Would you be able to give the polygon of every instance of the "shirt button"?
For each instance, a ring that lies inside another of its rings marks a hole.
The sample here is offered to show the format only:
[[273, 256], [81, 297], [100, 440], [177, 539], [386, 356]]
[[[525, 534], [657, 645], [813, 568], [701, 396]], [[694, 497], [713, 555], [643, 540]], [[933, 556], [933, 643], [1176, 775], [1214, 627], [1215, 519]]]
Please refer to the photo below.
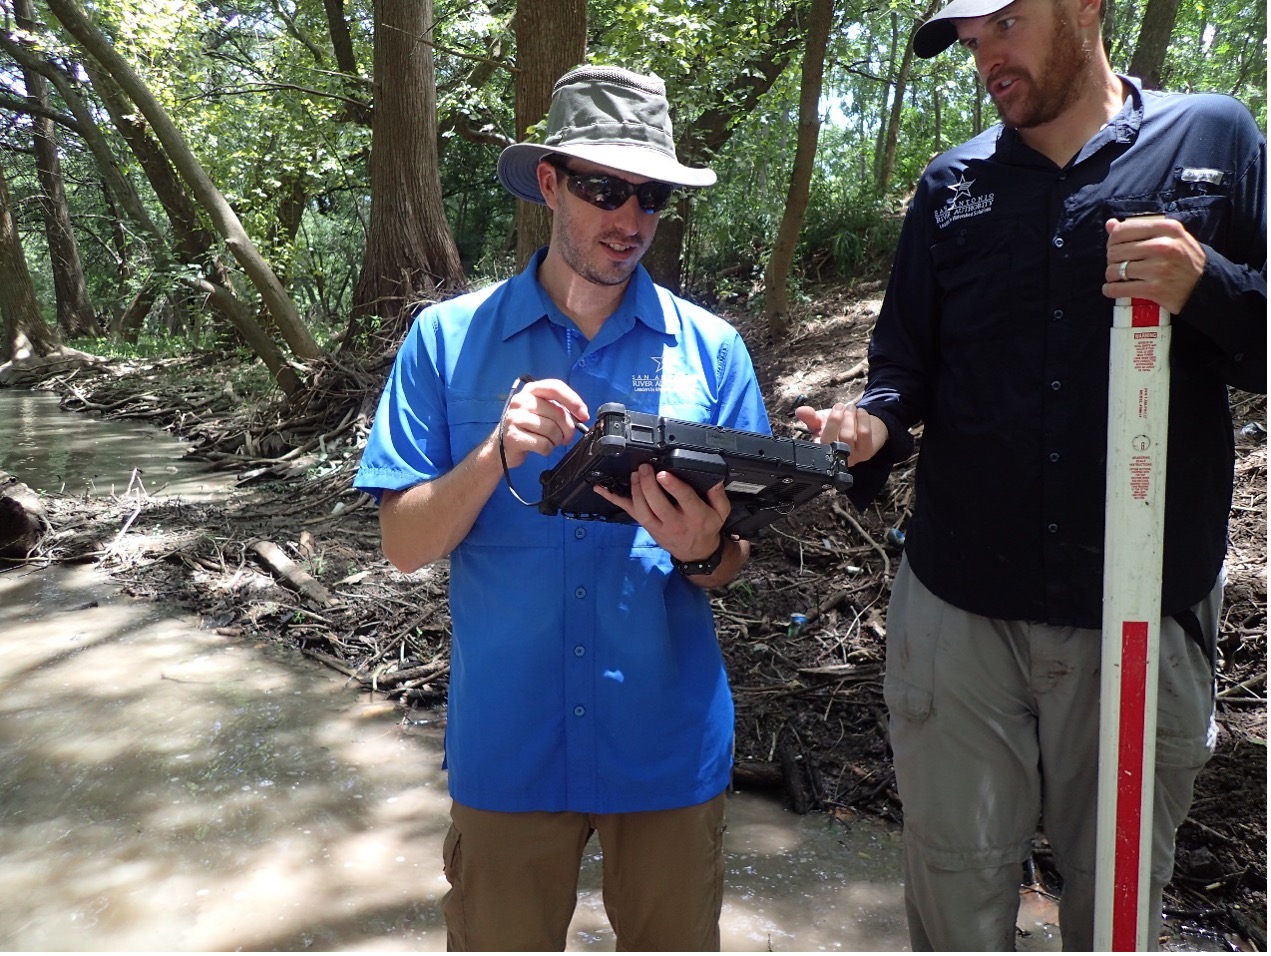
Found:
[[1062, 319], [1064, 317], [1064, 313], [1062, 309], [1055, 309], [1052, 313], [1052, 318], [1057, 321]]
[[1050, 382], [1050, 386], [1053, 391], [1059, 391], [1062, 387], [1062, 383], [1057, 380]]
[[574, 593], [576, 598], [581, 599], [585, 598], [587, 594], [586, 588], [582, 587], [577, 587]]
[[1052, 452], [1048, 455], [1050, 462], [1055, 463], [1060, 460], [1060, 454], [1056, 452]]
[[1056, 248], [1061, 248], [1065, 245], [1063, 237], [1056, 236], [1052, 241], [1053, 246]]
[[582, 657], [585, 655], [586, 651], [585, 647], [581, 645], [577, 645], [574, 649], [575, 657]]
[[586, 708], [581, 705], [579, 705], [574, 708], [574, 715], [578, 717], [583, 717], [586, 713]]
[[574, 530], [574, 535], [576, 539], [581, 539], [585, 538], [586, 534], [586, 529], [579, 527]]
[[1048, 532], [1053, 534], [1058, 532], [1058, 525], [1054, 523], [1050, 523], [1047, 527]]

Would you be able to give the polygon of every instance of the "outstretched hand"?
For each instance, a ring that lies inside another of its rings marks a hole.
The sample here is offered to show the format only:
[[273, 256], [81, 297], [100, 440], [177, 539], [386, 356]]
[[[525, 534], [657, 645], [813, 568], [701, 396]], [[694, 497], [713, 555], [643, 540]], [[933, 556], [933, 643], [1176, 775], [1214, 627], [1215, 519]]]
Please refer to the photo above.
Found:
[[888, 431], [882, 420], [855, 406], [836, 402], [831, 408], [818, 410], [805, 405], [795, 409], [795, 415], [809, 430], [812, 440], [825, 444], [837, 441], [845, 443], [849, 446], [848, 467], [873, 457], [887, 441]]

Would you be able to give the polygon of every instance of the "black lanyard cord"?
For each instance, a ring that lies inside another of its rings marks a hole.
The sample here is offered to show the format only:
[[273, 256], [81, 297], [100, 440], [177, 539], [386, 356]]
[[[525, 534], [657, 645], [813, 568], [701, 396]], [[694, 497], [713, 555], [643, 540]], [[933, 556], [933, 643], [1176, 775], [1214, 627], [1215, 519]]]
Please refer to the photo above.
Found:
[[531, 376], [521, 375], [513, 382], [501, 414], [497, 428], [497, 444], [505, 481], [509, 490], [515, 499], [523, 505], [530, 507], [537, 507], [542, 501], [532, 502], [523, 499], [513, 486], [505, 453], [504, 442], [504, 422], [513, 397], [525, 383], [535, 381]]

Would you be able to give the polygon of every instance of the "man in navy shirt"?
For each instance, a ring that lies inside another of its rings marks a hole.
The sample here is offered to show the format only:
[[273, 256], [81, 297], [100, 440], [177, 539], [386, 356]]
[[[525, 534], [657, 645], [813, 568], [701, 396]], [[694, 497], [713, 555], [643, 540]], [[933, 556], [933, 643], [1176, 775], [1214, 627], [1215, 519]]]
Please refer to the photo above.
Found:
[[407, 336], [383, 394], [355, 485], [379, 497], [383, 547], [392, 564], [408, 572], [449, 555], [453, 640], [445, 749], [453, 811], [443, 861], [451, 887], [444, 904], [451, 950], [564, 949], [585, 843], [597, 831], [604, 856], [604, 902], [621, 950], [718, 950], [723, 868], [724, 795], [731, 775], [733, 707], [707, 592], [732, 580], [748, 556], [748, 544], [720, 531], [730, 508], [721, 484], [702, 497], [676, 476], [640, 465], [627, 499], [601, 492], [636, 520], [633, 524], [576, 521], [545, 515], [521, 502], [600, 404], [618, 402], [635, 411], [766, 433], [770, 427], [748, 352], [732, 326], [655, 285], [640, 264], [673, 188], [713, 184], [715, 173], [677, 163], [662, 80], [611, 67], [582, 67], [556, 83], [543, 144], [514, 144], [499, 157], [499, 179], [518, 198], [549, 205], [553, 213], [551, 241], [519, 276], [422, 311]]
[[915, 52], [930, 58], [956, 43], [973, 58], [1002, 122], [933, 161], [916, 189], [871, 345], [869, 385], [857, 406], [796, 412], [821, 440], [845, 439], [865, 461], [853, 469], [858, 504], [880, 489], [891, 467], [912, 453], [911, 427], [923, 423], [914, 509], [889, 608], [885, 690], [898, 791], [904, 807], [906, 899], [913, 949], [1013, 950], [1021, 868], [1040, 819], [1064, 882], [1060, 919], [1065, 950], [1092, 949], [1109, 336], [1115, 297], [1155, 300], [1174, 315], [1151, 895], [1155, 928], [1159, 927], [1161, 891], [1172, 873], [1174, 832], [1188, 813], [1195, 777], [1213, 749], [1214, 658], [1235, 455], [1227, 387], [1266, 391], [1266, 141], [1245, 108], [1227, 96], [1159, 94], [1111, 71], [1100, 37], [1100, 0], [954, 0], [915, 33]]

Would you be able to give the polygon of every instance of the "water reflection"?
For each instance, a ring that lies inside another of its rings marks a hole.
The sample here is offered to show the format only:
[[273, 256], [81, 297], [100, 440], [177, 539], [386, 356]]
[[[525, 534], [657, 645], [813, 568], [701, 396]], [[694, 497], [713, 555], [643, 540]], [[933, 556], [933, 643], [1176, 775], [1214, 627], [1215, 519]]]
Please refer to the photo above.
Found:
[[[218, 636], [154, 605], [116, 599], [107, 582], [85, 568], [0, 573], [0, 714], [0, 947], [10, 950], [362, 950], [442, 950], [446, 944], [438, 904], [446, 888], [440, 869], [440, 849], [449, 816], [437, 720], [403, 727], [397, 710], [350, 688], [344, 679], [279, 645], [244, 643]], [[730, 950], [890, 950], [904, 947], [895, 834], [866, 820], [845, 828], [823, 816], [798, 817], [759, 797], [738, 794], [730, 806], [723, 946]], [[599, 892], [599, 852], [586, 861], [570, 950], [613, 950]]]
[[101, 420], [85, 414], [61, 411], [58, 397], [50, 393], [0, 388], [0, 471], [11, 473], [33, 488], [57, 493], [124, 494], [135, 480], [149, 493], [200, 496], [222, 481], [210, 481], [199, 463], [181, 460], [187, 446], [153, 426], [114, 420]]

